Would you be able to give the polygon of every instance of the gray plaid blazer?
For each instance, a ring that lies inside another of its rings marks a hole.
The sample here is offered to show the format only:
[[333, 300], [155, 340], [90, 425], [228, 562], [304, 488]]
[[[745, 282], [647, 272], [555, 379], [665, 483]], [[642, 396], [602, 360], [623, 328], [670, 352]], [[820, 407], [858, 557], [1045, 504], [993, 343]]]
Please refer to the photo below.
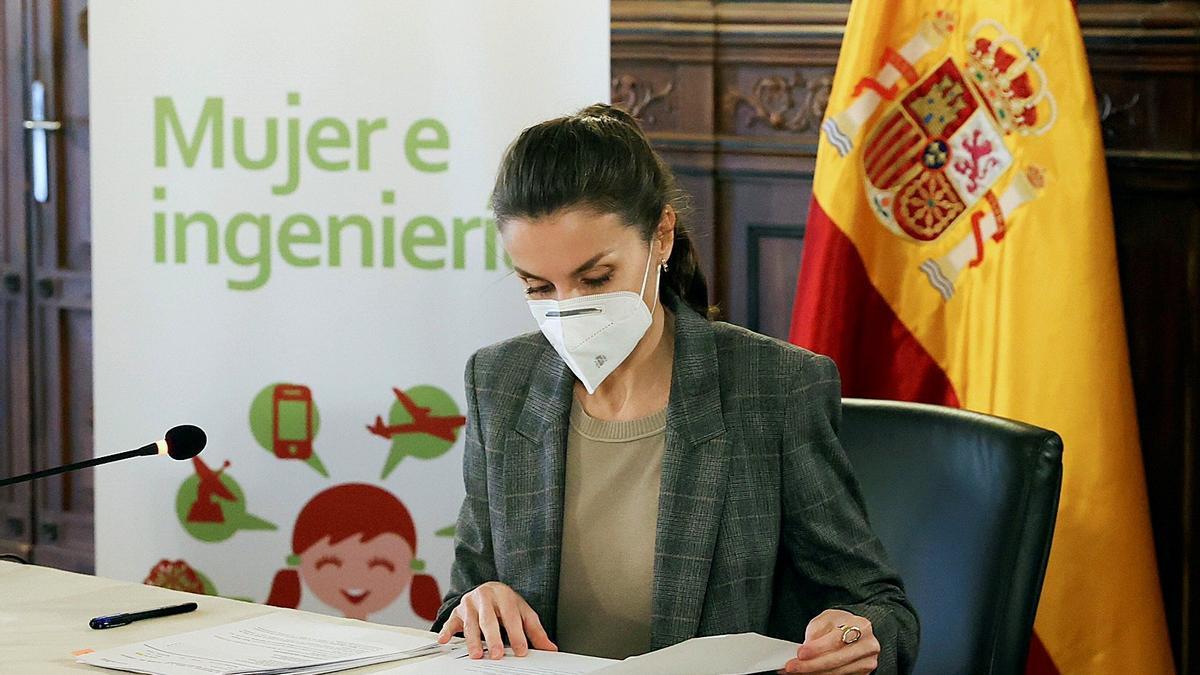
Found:
[[[882, 646], [879, 673], [909, 672], [917, 654], [918, 619], [867, 520], [859, 488], [836, 435], [840, 416], [840, 380], [832, 360], [732, 325], [705, 320], [667, 291], [662, 301], [677, 315], [674, 372], [669, 402], [659, 512], [655, 526], [656, 542], [652, 596], [652, 647], [657, 649], [697, 636], [751, 631], [800, 642], [809, 619], [825, 609], [837, 607], [868, 618]], [[530, 604], [554, 639], [562, 528], [565, 455], [574, 376], [540, 333], [531, 333], [482, 349], [469, 359], [465, 375], [468, 416], [464, 460], [465, 497], [458, 520], [451, 583], [433, 630], [439, 630], [464, 593], [493, 579], [509, 585]]]

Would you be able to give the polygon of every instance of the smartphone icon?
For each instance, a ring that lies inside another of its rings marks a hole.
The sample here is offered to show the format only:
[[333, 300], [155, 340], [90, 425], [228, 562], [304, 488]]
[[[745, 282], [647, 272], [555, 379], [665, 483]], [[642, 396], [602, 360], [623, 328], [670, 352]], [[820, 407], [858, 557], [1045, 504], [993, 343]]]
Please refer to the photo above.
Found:
[[273, 396], [273, 447], [276, 457], [284, 459], [306, 459], [312, 456], [313, 422], [313, 413], [314, 407], [310, 388], [302, 385], [281, 384], [274, 387]]

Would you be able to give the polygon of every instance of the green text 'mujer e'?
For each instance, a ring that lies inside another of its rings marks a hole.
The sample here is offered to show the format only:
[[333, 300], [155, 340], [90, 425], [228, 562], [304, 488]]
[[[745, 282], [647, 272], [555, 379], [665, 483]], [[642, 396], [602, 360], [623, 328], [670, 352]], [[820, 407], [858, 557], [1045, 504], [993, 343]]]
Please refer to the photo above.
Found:
[[[155, 186], [152, 194], [159, 205], [153, 213], [153, 253], [156, 264], [219, 264], [223, 258], [247, 271], [226, 281], [230, 289], [246, 291], [261, 288], [269, 281], [274, 263], [302, 268], [350, 266], [387, 269], [402, 264], [420, 270], [512, 267], [498, 243], [495, 222], [484, 216], [439, 216], [423, 214], [399, 217], [388, 208], [396, 203], [394, 190], [382, 190], [380, 200], [384, 212], [371, 216], [361, 213], [320, 216], [297, 212], [282, 216], [245, 211], [222, 217], [204, 210], [171, 210], [166, 207], [167, 187]], [[249, 147], [246, 117], [227, 117], [223, 97], [207, 97], [193, 115], [181, 115], [173, 97], [154, 98], [155, 168], [166, 168], [177, 162], [185, 168], [208, 165], [215, 169], [225, 168], [228, 157], [241, 169], [258, 172], [276, 168], [280, 178], [270, 186], [274, 196], [294, 194], [306, 172], [370, 171], [376, 135], [389, 127], [386, 118], [360, 118], [348, 121], [325, 116], [303, 125], [298, 117], [262, 119], [254, 133], [255, 147]], [[422, 173], [439, 173], [448, 170], [449, 133], [441, 122], [427, 117], [409, 125], [404, 135], [403, 152], [408, 164]], [[288, 106], [299, 106], [299, 95], [291, 92], [287, 99]]]

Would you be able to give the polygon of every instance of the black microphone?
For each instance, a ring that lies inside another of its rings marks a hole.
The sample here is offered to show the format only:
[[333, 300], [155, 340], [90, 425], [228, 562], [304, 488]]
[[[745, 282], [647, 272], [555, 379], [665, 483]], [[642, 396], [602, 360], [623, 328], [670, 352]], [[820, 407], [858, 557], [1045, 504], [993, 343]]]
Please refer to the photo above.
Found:
[[28, 481], [139, 456], [161, 455], [165, 454], [176, 460], [186, 460], [196, 456], [204, 449], [207, 440], [205, 432], [195, 425], [179, 425], [167, 431], [164, 438], [136, 449], [21, 475], [0, 480], [0, 487]]

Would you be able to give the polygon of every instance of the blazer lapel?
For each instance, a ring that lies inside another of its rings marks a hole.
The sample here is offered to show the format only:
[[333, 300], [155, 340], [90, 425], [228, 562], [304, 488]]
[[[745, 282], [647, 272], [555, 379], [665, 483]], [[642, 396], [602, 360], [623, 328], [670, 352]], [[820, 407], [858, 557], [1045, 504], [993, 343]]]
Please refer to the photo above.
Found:
[[506, 537], [506, 578], [522, 580], [521, 594], [536, 612], [553, 638], [555, 626], [562, 533], [565, 455], [574, 380], [568, 367], [547, 344], [538, 360], [524, 404], [513, 430], [508, 433], [503, 459], [503, 468], [505, 502], [503, 506]]
[[700, 619], [724, 502], [729, 453], [720, 395], [715, 338], [708, 322], [672, 296], [676, 311], [674, 368], [669, 406], [656, 537], [656, 548], [652, 598], [652, 648], [658, 649], [695, 636]]

